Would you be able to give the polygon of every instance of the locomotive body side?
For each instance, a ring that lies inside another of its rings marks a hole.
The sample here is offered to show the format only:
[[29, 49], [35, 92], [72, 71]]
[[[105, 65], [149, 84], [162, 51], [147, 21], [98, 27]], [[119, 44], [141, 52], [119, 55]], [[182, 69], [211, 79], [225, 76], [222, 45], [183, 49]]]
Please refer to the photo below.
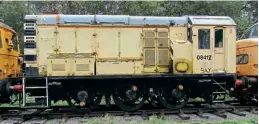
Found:
[[[185, 22], [176, 26], [158, 25], [150, 25], [146, 26], [138, 25], [113, 25], [109, 24], [99, 25], [86, 25], [68, 24], [37, 24], [37, 65], [39, 69], [39, 74], [43, 76], [73, 76], [94, 75], [112, 75], [131, 74], [164, 73], [187, 74], [213, 74], [218, 72], [234, 74], [236, 72], [235, 67], [235, 59], [233, 56], [235, 50], [232, 46], [236, 44], [232, 42], [235, 38], [235, 27], [226, 25], [224, 26], [218, 25], [218, 27], [202, 24], [204, 25], [191, 25], [195, 27], [189, 28], [185, 25], [188, 23], [186, 19]], [[85, 56], [94, 57], [96, 60], [88, 60], [97, 65], [91, 65], [92, 66], [96, 66], [96, 70], [92, 70], [87, 72], [89, 65], [83, 65], [79, 63], [78, 68], [76, 63], [72, 62], [69, 64], [60, 64], [66, 62], [75, 60], [64, 60], [70, 57], [79, 58], [79, 54], [85, 54]], [[58, 55], [64, 56], [62, 60], [55, 63], [47, 59], [58, 57]], [[80, 73], [77, 75], [76, 68], [80, 69], [79, 65], [83, 67], [86, 73]], [[121, 69], [110, 69], [114, 67], [125, 67]], [[62, 22], [62, 17], [66, 20], [65, 16], [59, 15]], [[56, 74], [54, 69], [55, 67], [58, 71]], [[184, 20], [182, 16], [179, 20]], [[65, 70], [63, 72], [59, 70]], [[194, 34], [189, 34], [191, 32]], [[201, 34], [202, 36], [198, 38]]]
[[[110, 96], [112, 96], [115, 103], [122, 109], [128, 111], [133, 111], [142, 107], [147, 99], [152, 103], [160, 103], [168, 108], [181, 108], [188, 102], [188, 98], [203, 97], [208, 103], [217, 102], [218, 99], [214, 99], [218, 95], [227, 95], [226, 91], [234, 87], [236, 67], [235, 64], [235, 38], [236, 34], [234, 21], [230, 17], [203, 16], [167, 17], [112, 15], [63, 15], [26, 15], [26, 19], [35, 19], [36, 25], [36, 64], [39, 76], [35, 77], [24, 77], [24, 84], [33, 87], [46, 85], [48, 89], [42, 91], [34, 89], [30, 94], [38, 95], [46, 92], [48, 104], [50, 101], [48, 98], [55, 101], [62, 100], [67, 100], [70, 106], [73, 106], [72, 99], [82, 107], [96, 108], [100, 103], [102, 96], [105, 96], [106, 105], [110, 105]], [[24, 107], [26, 107], [26, 102], [24, 102]]]

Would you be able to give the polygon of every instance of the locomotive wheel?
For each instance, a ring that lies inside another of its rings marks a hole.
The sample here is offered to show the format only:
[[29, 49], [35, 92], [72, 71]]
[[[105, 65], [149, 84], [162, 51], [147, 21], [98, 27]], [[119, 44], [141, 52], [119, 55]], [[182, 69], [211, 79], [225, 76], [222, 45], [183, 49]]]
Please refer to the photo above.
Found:
[[75, 99], [77, 98], [67, 98], [66, 100], [68, 104], [70, 107], [78, 112], [89, 112], [93, 110], [94, 109], [95, 109], [100, 105], [102, 98], [103, 95], [101, 93], [97, 92], [93, 94], [92, 94], [86, 102], [86, 103], [85, 107], [80, 107], [79, 105], [79, 101]]
[[147, 95], [145, 94], [143, 90], [140, 90], [136, 91], [136, 96], [132, 99], [128, 98], [126, 94], [125, 93], [130, 89], [118, 90], [122, 88], [117, 88], [115, 93], [111, 96], [113, 96], [113, 99], [116, 105], [123, 110], [128, 111], [134, 111], [139, 109], [144, 105], [146, 100], [147, 100]]
[[177, 88], [173, 88], [167, 87], [169, 88], [164, 87], [159, 90], [159, 99], [161, 104], [165, 107], [171, 109], [178, 109], [183, 107], [188, 103], [189, 95], [188, 97], [188, 92], [187, 88], [182, 89], [180, 90]]

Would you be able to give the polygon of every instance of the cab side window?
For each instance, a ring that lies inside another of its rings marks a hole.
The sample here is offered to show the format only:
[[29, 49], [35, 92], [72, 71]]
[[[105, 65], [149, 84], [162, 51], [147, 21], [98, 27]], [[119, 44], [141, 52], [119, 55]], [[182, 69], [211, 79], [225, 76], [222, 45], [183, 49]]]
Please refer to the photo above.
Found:
[[1, 31], [0, 34], [0, 49], [1, 49], [3, 45], [2, 44], [2, 40]]
[[18, 43], [16, 35], [13, 35], [12, 40], [13, 45], [13, 49], [16, 51], [18, 51]]
[[9, 41], [6, 37], [5, 39], [6, 44], [8, 47], [9, 43]]
[[215, 47], [216, 48], [222, 48], [223, 46], [223, 29], [215, 29], [215, 45], [214, 43]]
[[199, 29], [198, 34], [198, 48], [201, 49], [210, 49], [210, 29]]

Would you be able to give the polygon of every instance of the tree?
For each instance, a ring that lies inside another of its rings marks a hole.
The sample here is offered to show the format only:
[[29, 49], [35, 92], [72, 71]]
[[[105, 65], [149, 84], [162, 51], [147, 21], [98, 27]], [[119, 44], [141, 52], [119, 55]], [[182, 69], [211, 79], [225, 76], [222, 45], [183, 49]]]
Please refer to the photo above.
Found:
[[[1, 2], [0, 7], [0, 18], [4, 20], [4, 23], [8, 25], [14, 29], [18, 34], [19, 39], [21, 48], [23, 45], [23, 21], [25, 14], [33, 10], [28, 10], [28, 8], [26, 6], [26, 2], [11, 2], [7, 1], [9, 2]], [[21, 49], [22, 54], [23, 53], [23, 49]]]

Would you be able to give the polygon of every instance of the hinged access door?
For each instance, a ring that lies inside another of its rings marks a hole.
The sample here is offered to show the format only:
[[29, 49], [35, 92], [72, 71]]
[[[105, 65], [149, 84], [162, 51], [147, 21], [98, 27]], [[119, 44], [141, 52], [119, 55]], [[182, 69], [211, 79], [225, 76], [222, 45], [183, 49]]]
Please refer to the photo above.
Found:
[[168, 28], [145, 28], [147, 29], [143, 29], [143, 42], [144, 68], [144, 72], [148, 73], [163, 72], [168, 72], [169, 60], [169, 32]]
[[224, 47], [225, 35], [225, 28], [217, 28], [216, 26], [213, 30], [214, 34], [213, 32], [214, 46], [213, 44], [214, 52], [214, 68], [213, 72], [216, 72], [225, 71], [225, 53], [224, 55], [225, 51], [224, 49], [225, 45]]
[[193, 36], [192, 34], [193, 44], [193, 73], [197, 74], [212, 73], [213, 67], [214, 69], [213, 62], [214, 58], [213, 49], [213, 27], [209, 27], [196, 26], [192, 27]]

